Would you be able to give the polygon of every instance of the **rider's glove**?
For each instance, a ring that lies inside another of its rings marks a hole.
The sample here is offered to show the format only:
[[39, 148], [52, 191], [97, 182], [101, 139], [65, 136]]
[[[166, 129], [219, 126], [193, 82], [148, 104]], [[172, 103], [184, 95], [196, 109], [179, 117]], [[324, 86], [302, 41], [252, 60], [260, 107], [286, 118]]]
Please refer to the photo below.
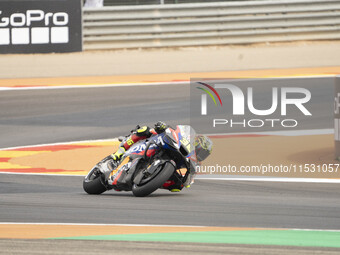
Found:
[[167, 126], [164, 122], [160, 121], [159, 121], [155, 124], [155, 128], [154, 128], [157, 133], [159, 134], [163, 132], [164, 132], [167, 127]]
[[[136, 129], [131, 130], [131, 133], [136, 132], [139, 128], [140, 130], [140, 126], [138, 125], [134, 128]], [[128, 136], [129, 136], [129, 135], [128, 134]]]

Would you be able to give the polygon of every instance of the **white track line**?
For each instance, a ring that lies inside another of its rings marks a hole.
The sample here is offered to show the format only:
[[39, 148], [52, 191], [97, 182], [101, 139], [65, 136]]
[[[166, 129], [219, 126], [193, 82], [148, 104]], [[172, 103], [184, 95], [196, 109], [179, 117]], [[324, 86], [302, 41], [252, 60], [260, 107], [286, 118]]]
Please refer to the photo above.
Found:
[[49, 86], [23, 87], [0, 87], [0, 91], [7, 91], [26, 90], [39, 90], [60, 89], [67, 89], [96, 88], [100, 88], [121, 87], [142, 86], [154, 86], [175, 85], [189, 85], [191, 81], [171, 81], [169, 82], [162, 82], [142, 83], [138, 83], [116, 84], [104, 84], [82, 85], [53, 85]]
[[[6, 91], [27, 90], [36, 90], [59, 89], [63, 89], [98, 88], [122, 87], [137, 86], [152, 86], [175, 85], [189, 85], [191, 81], [169, 81], [167, 82], [147, 82], [133, 83], [111, 84], [101, 84], [79, 85], [59, 85], [43, 86], [11, 87], [0, 87], [0, 91]], [[296, 79], [317, 78], [321, 78], [338, 77], [334, 74], [326, 74], [322, 75], [308, 75], [294, 76], [264, 77], [252, 78], [254, 77], [248, 78], [230, 78], [233, 79], [237, 79], [237, 81], [247, 80], [247, 81], [251, 80], [272, 79]], [[214, 80], [210, 80], [210, 82], [214, 82]], [[219, 79], [215, 81], [220, 81]]]
[[[249, 177], [238, 177], [236, 178], [232, 176], [228, 177], [223, 177], [211, 175], [196, 175], [195, 180], [210, 181], [208, 180], [219, 181], [234, 181], [257, 182], [275, 182], [298, 183], [317, 183], [338, 184], [340, 183], [340, 179], [313, 178], [294, 178], [272, 177], [261, 177], [257, 176]], [[22, 173], [4, 172], [0, 172], [0, 174], [15, 175], [23, 175], [42, 176], [65, 177], [84, 177], [85, 175], [63, 174], [59, 174], [37, 173]]]
[[[113, 224], [91, 223], [49, 223], [43, 222], [45, 223], [27, 222], [0, 222], [0, 225], [38, 225], [49, 226], [47, 225], [56, 226], [119, 226], [146, 227], [174, 227], [195, 228], [213, 228], [217, 227], [224, 228], [247, 228], [248, 230], [248, 227], [244, 227], [222, 226], [210, 226], [178, 225], [171, 225], [149, 224]], [[268, 229], [285, 230], [306, 231], [319, 231], [336, 232], [340, 232], [340, 230], [326, 229], [310, 229], [288, 228], [273, 228], [255, 227], [251, 227], [251, 229], [259, 229], [263, 230]]]
[[12, 150], [26, 148], [33, 148], [47, 146], [67, 145], [82, 143], [89, 143], [108, 142], [113, 142], [118, 141], [118, 138], [113, 138], [109, 139], [105, 139], [87, 140], [76, 141], [64, 142], [53, 143], [41, 144], [31, 145], [19, 146], [3, 148], [0, 148], [0, 151], [5, 150]]
[[0, 225], [7, 225], [5, 224], [12, 225], [50, 225], [73, 226], [123, 226], [142, 227], [182, 227], [205, 228], [205, 227], [209, 228], [209, 226], [202, 226], [182, 225], [167, 225], [147, 224], [115, 224], [87, 223], [39, 223], [31, 222], [33, 223], [27, 222], [22, 222], [24, 223], [18, 222], [0, 222]]
[[256, 176], [252, 177], [222, 177], [218, 176], [214, 177], [213, 175], [208, 175], [209, 177], [201, 175], [197, 175], [195, 179], [198, 180], [208, 180], [229, 181], [239, 181], [260, 182], [279, 182], [300, 183], [331, 183], [336, 184], [340, 183], [340, 179], [336, 179], [316, 178], [299, 178], [269, 177], [260, 177]]
[[277, 131], [268, 131], [256, 132], [250, 133], [252, 132], [246, 133], [224, 133], [206, 134], [209, 136], [224, 136], [243, 135], [262, 135], [281, 136], [300, 136], [315, 135], [319, 135], [334, 134], [334, 129], [313, 129], [309, 130], [289, 130], [281, 131], [283, 130]]

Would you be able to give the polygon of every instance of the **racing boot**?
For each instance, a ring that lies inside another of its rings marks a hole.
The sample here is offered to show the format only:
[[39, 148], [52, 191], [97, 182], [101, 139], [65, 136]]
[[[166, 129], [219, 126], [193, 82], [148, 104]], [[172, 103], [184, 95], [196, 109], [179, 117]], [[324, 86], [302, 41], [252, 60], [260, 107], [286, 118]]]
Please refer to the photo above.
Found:
[[175, 173], [169, 180], [164, 183], [162, 187], [163, 189], [167, 189], [172, 192], [180, 192], [182, 190], [184, 186], [182, 182], [179, 177], [179, 174], [177, 173]]
[[126, 150], [122, 145], [121, 147], [119, 147], [117, 151], [113, 154], [110, 155], [113, 161], [111, 163], [113, 167], [114, 165], [114, 169], [119, 165], [120, 161]]

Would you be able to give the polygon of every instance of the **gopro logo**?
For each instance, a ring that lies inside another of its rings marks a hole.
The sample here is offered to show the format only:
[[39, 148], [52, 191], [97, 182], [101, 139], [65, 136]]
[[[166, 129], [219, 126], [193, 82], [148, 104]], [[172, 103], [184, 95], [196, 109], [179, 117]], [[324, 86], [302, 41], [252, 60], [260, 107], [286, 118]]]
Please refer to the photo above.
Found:
[[26, 13], [14, 13], [7, 17], [2, 17], [2, 12], [0, 9], [0, 45], [16, 45], [39, 44], [60, 44], [69, 42], [69, 27], [67, 26], [69, 22], [69, 15], [64, 12], [51, 13], [51, 12], [46, 13], [41, 10], [27, 10]]

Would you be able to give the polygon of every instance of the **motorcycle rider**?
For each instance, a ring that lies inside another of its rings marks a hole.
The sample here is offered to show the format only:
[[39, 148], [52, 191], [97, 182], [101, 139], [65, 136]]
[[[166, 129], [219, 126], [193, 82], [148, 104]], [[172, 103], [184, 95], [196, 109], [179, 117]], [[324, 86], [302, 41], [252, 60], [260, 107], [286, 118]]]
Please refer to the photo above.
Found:
[[[105, 162], [110, 166], [111, 170], [117, 168], [124, 153], [134, 144], [140, 141], [148, 138], [154, 135], [160, 134], [164, 132], [168, 126], [168, 125], [161, 121], [159, 121], [154, 125], [154, 129], [147, 126], [140, 127], [139, 125], [135, 128], [127, 138], [123, 140], [116, 152], [108, 156], [102, 160], [103, 164]], [[211, 154], [212, 148], [212, 142], [207, 136], [201, 135], [195, 136], [195, 142], [194, 142], [197, 160], [197, 164], [207, 158]], [[173, 178], [167, 181], [162, 187], [169, 190], [172, 192], [177, 192], [182, 191], [183, 185], [179, 178], [176, 178], [176, 173]], [[114, 188], [120, 176], [120, 172], [119, 171], [109, 179], [108, 184]]]

